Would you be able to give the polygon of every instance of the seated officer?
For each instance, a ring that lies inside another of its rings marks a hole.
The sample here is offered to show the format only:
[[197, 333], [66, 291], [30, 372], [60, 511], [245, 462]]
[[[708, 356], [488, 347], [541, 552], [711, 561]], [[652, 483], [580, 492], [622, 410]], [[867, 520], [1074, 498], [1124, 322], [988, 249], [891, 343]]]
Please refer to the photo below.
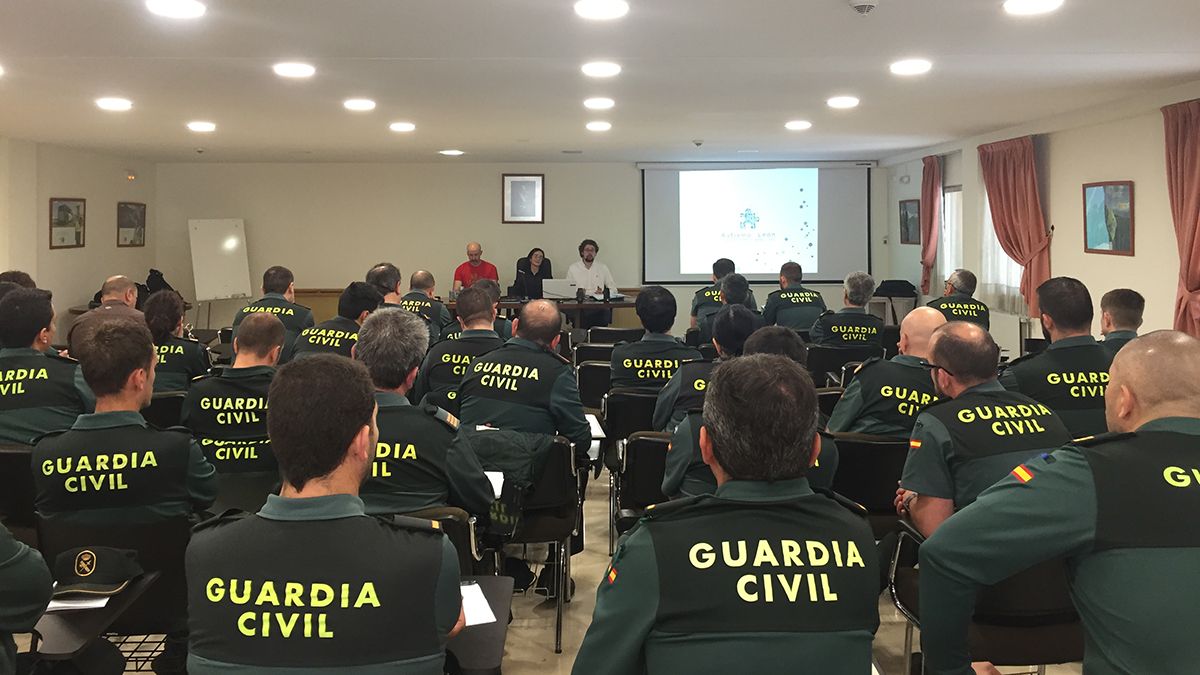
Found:
[[459, 411], [458, 388], [472, 361], [477, 357], [499, 348], [505, 343], [494, 330], [495, 309], [487, 294], [480, 288], [471, 287], [464, 290], [458, 297], [456, 306], [460, 331], [458, 338], [444, 340], [432, 346], [421, 365], [412, 393], [413, 402], [432, 404], [452, 412]]
[[646, 332], [640, 341], [620, 344], [613, 348], [611, 360], [611, 387], [646, 387], [661, 388], [674, 374], [684, 361], [702, 359], [699, 350], [685, 345], [669, 334], [676, 317], [677, 305], [673, 294], [661, 286], [649, 286], [642, 289], [635, 300], [635, 310]]
[[690, 411], [698, 411], [702, 406], [707, 382], [715, 365], [742, 354], [745, 342], [758, 326], [758, 318], [751, 310], [739, 305], [731, 305], [722, 310], [713, 320], [713, 336], [712, 341], [718, 356], [717, 361], [698, 360], [683, 363], [659, 393], [652, 418], [654, 430], [672, 432]]
[[943, 297], [931, 301], [927, 305], [942, 312], [947, 321], [967, 321], [981, 326], [986, 330], [990, 330], [990, 312], [986, 305], [972, 297], [977, 287], [977, 279], [975, 274], [965, 269], [956, 269], [945, 282]]
[[514, 326], [514, 337], [499, 348], [474, 359], [459, 388], [462, 423], [471, 427], [486, 425], [514, 431], [564, 436], [574, 444], [576, 453], [586, 453], [592, 443], [590, 426], [584, 414], [573, 370], [557, 352], [561, 321], [557, 307], [552, 301], [538, 300], [525, 304]]
[[96, 413], [80, 415], [70, 430], [46, 434], [35, 444], [32, 457], [37, 509], [42, 516], [68, 520], [76, 524], [113, 523], [142, 524], [179, 516], [187, 516], [212, 504], [217, 488], [214, 469], [184, 428], [159, 429], [149, 426], [139, 413], [151, 400], [157, 358], [149, 330], [143, 325], [123, 320], [109, 320], [94, 328], [78, 349], [84, 379], [97, 397]]
[[379, 307], [401, 307], [400, 303], [402, 296], [402, 275], [399, 269], [392, 263], [383, 262], [378, 264], [369, 270], [364, 281], [376, 288], [382, 294], [382, 301]]
[[189, 390], [182, 407], [182, 424], [190, 430], [209, 460], [219, 473], [275, 472], [276, 464], [267, 431], [267, 400], [268, 392], [285, 339], [285, 328], [275, 315], [259, 313], [245, 318], [232, 342], [236, 357], [232, 366], [220, 369], [212, 375], [198, 379]]
[[38, 551], [17, 540], [1, 523], [0, 526], [0, 585], [5, 590], [0, 598], [0, 674], [24, 673], [28, 670], [18, 668], [16, 645], [12, 637], [12, 633], [27, 633], [33, 630], [51, 599], [53, 580], [46, 564]]
[[883, 320], [866, 312], [865, 307], [875, 291], [875, 282], [869, 274], [860, 271], [850, 273], [844, 280], [844, 307], [840, 312], [826, 311], [810, 328], [810, 343], [818, 345], [840, 347], [873, 346], [882, 346], [882, 336]]
[[55, 337], [56, 314], [52, 306], [50, 292], [37, 289], [16, 288], [0, 299], [0, 378], [0, 442], [30, 444], [45, 432], [68, 429], [80, 414], [92, 412], [95, 404], [94, 396], [85, 383], [78, 362], [58, 356], [50, 347]]
[[96, 326], [105, 321], [115, 318], [122, 318], [144, 323], [144, 314], [136, 308], [138, 297], [138, 290], [134, 281], [122, 274], [106, 279], [101, 288], [99, 306], [75, 318], [68, 329], [67, 340], [69, 347], [68, 351], [73, 357], [78, 358], [75, 353], [87, 338], [87, 334]]
[[264, 271], [261, 289], [264, 295], [261, 299], [241, 309], [234, 318], [233, 325], [235, 335], [241, 322], [252, 313], [270, 313], [280, 319], [285, 328], [285, 343], [281, 361], [285, 362], [291, 358], [296, 340], [302, 331], [314, 326], [314, 319], [309, 308], [295, 303], [294, 275], [289, 269], [279, 266], [273, 266]]
[[[502, 296], [499, 284], [491, 279], [480, 279], [468, 288], [475, 288], [484, 292], [489, 298], [496, 316], [493, 320], [491, 329], [504, 341], [512, 337], [512, 321], [499, 317], [499, 304]], [[454, 322], [444, 327], [440, 336], [439, 340], [456, 340], [461, 336], [463, 329], [459, 322]]]
[[779, 278], [780, 290], [769, 294], [763, 310], [763, 320], [766, 325], [778, 325], [797, 330], [808, 331], [816, 320], [826, 311], [826, 305], [822, 296], [818, 291], [804, 288], [801, 284], [803, 277], [802, 267], [796, 262], [787, 262], [781, 266]]
[[155, 381], [155, 391], [185, 391], [194, 378], [208, 373], [212, 366], [208, 348], [196, 340], [182, 337], [183, 327], [184, 303], [177, 291], [166, 289], [154, 293], [145, 301], [144, 310], [146, 323], [151, 332], [158, 356]]
[[928, 538], [949, 516], [973, 502], [980, 493], [1005, 476], [1016, 464], [1071, 440], [1068, 430], [1052, 409], [1023, 394], [1006, 390], [995, 380], [1000, 350], [988, 332], [969, 322], [951, 322], [934, 331], [929, 353], [929, 367], [941, 400], [926, 407], [916, 420], [897, 496], [898, 510], [908, 513], [917, 529]]
[[1137, 337], [1137, 331], [1143, 323], [1145, 300], [1142, 295], [1132, 289], [1115, 289], [1103, 294], [1101, 302], [1101, 333], [1105, 338], [1100, 344], [1114, 356], [1127, 343]]
[[938, 399], [926, 366], [932, 333], [947, 322], [940, 311], [928, 307], [920, 307], [907, 314], [901, 323], [898, 355], [887, 362], [876, 356], [862, 364], [835, 407], [827, 426], [829, 432], [850, 432], [906, 438], [910, 435], [917, 416], [925, 406]]
[[341, 294], [338, 305], [338, 316], [302, 331], [296, 342], [294, 353], [295, 357], [305, 356], [317, 353], [331, 353], [349, 357], [357, 337], [358, 329], [369, 314], [377, 309], [383, 297], [376, 288], [364, 282], [352, 282]]
[[365, 515], [359, 489], [371, 470], [377, 440], [374, 391], [365, 366], [351, 360], [321, 353], [281, 367], [271, 387], [269, 429], [283, 481], [280, 495], [271, 495], [256, 515], [237, 514], [213, 519], [196, 527], [186, 554], [189, 603], [189, 655], [186, 669], [190, 675], [335, 672], [349, 675], [383, 673], [442, 674], [446, 641], [463, 627], [457, 553], [433, 521], [404, 518], [379, 519]]
[[719, 484], [715, 494], [653, 506], [619, 546], [598, 589], [595, 613], [575, 662], [572, 673], [792, 673], [798, 670], [826, 675], [857, 675], [871, 671], [872, 638], [878, 626], [878, 563], [870, 526], [832, 499], [813, 492], [805, 473], [819, 456], [816, 395], [810, 377], [802, 366], [782, 356], [754, 355], [731, 360], [717, 368], [706, 397], [699, 445]]
[[[742, 275], [734, 273], [724, 277], [720, 283], [721, 287], [721, 301], [723, 305], [740, 305], [745, 306], [750, 293], [749, 283]], [[706, 344], [712, 340], [712, 331], [713, 319], [716, 313], [705, 316], [700, 322], [700, 344]], [[764, 325], [761, 316], [757, 310], [750, 310], [754, 316], [756, 329]]]
[[1200, 588], [1193, 573], [1200, 565], [1200, 531], [1189, 514], [1200, 512], [1196, 449], [1200, 439], [1200, 341], [1174, 331], [1160, 331], [1141, 337], [1117, 353], [1105, 399], [1108, 433], [1028, 460], [946, 523], [920, 548], [920, 595], [922, 643], [926, 673], [968, 673], [967, 627], [973, 614], [976, 591], [1041, 562], [1065, 557], [1071, 573], [1071, 596], [1085, 629], [1084, 673], [1194, 674], [1200, 655], [1195, 629], [1200, 623]]
[[[690, 313], [691, 319], [690, 328], [699, 328], [705, 318], [720, 311], [723, 305], [721, 298], [721, 283], [724, 278], [736, 271], [735, 263], [731, 260], [726, 258], [721, 258], [714, 262], [712, 268], [712, 277], [713, 285], [697, 291], [694, 296]], [[749, 290], [745, 306], [753, 311], [758, 311], [758, 306], [752, 290]]]
[[402, 297], [400, 303], [402, 308], [419, 315], [425, 322], [428, 328], [430, 345], [437, 342], [444, 327], [451, 324], [452, 320], [448, 311], [442, 303], [435, 299], [435, 278], [430, 272], [423, 270], [417, 270], [410, 278], [410, 292]]
[[457, 434], [458, 419], [433, 405], [411, 406], [406, 396], [413, 384], [426, 349], [428, 334], [424, 323], [411, 313], [396, 308], [372, 314], [363, 325], [353, 356], [367, 367], [376, 390], [378, 436], [370, 476], [362, 487], [361, 494], [367, 513], [408, 513], [432, 507], [457, 506], [476, 516], [487, 516], [494, 497], [493, 489], [467, 439]]
[[1017, 359], [1009, 364], [1000, 376], [1000, 383], [1007, 389], [1023, 393], [1048, 406], [1060, 416], [1074, 438], [1105, 432], [1104, 397], [1112, 354], [1104, 348], [1090, 335], [1093, 307], [1089, 291], [1080, 281], [1067, 277], [1056, 277], [1045, 282], [1036, 289], [1043, 331], [1050, 343], [1044, 351]]

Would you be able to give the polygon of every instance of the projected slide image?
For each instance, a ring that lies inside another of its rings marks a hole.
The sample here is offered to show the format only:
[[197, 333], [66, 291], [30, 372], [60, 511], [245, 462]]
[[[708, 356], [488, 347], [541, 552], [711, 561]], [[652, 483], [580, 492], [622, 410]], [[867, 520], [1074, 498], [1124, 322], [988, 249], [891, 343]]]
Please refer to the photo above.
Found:
[[780, 265], [788, 261], [800, 262], [806, 274], [819, 272], [818, 208], [819, 170], [815, 168], [782, 168], [778, 169], [743, 170], [685, 171], [679, 173], [680, 272], [687, 274], [709, 274], [713, 260], [724, 257], [732, 259], [742, 274], [777, 274]]

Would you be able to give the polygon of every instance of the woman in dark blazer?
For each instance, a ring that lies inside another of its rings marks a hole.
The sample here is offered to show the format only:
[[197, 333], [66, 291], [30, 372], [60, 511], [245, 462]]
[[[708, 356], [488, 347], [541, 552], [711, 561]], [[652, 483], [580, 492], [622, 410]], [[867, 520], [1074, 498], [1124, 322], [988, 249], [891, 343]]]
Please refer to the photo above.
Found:
[[527, 297], [533, 299], [541, 299], [543, 295], [542, 280], [553, 278], [552, 274], [551, 261], [545, 257], [544, 251], [539, 248], [533, 248], [527, 256], [517, 261], [516, 270], [516, 278], [513, 285], [516, 293], [519, 297]]

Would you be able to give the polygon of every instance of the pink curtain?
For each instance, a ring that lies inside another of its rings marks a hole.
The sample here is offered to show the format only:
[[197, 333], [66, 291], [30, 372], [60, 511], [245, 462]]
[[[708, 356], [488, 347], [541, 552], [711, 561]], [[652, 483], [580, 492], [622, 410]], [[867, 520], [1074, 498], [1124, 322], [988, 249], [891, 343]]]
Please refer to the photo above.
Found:
[[979, 158], [997, 238], [1001, 247], [1008, 256], [1023, 267], [1020, 289], [1032, 317], [1039, 316], [1035, 290], [1041, 284], [1050, 278], [1050, 237], [1047, 232], [1040, 200], [1032, 136], [978, 146]]
[[930, 281], [931, 271], [936, 263], [940, 230], [943, 184], [941, 158], [937, 156], [928, 156], [923, 158], [923, 172], [920, 203], [921, 256], [922, 271], [921, 292], [927, 295], [930, 291]]
[[1170, 203], [1177, 240], [1180, 265], [1174, 328], [1200, 338], [1200, 239], [1197, 235], [1200, 228], [1200, 100], [1193, 100], [1164, 107], [1162, 112], [1164, 116], [1166, 147], [1167, 179]]

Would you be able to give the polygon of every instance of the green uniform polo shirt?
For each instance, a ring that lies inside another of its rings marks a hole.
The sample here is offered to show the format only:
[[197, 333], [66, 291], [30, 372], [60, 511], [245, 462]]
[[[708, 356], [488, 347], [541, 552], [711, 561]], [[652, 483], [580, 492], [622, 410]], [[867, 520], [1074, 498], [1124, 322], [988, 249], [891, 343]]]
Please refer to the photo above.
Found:
[[266, 293], [261, 299], [244, 307], [236, 314], [232, 325], [235, 337], [240, 324], [248, 315], [256, 313], [269, 313], [275, 315], [283, 323], [285, 330], [285, 341], [281, 354], [280, 363], [284, 363], [292, 357], [292, 350], [297, 337], [303, 330], [313, 327], [315, 323], [311, 310], [307, 307], [288, 301], [283, 294], [275, 293]]
[[1063, 338], [1050, 343], [1044, 351], [1017, 359], [1007, 366], [1000, 375], [999, 381], [1007, 390], [1020, 392], [1050, 407], [1059, 415], [1076, 438], [1103, 433], [1107, 430], [1104, 399], [1113, 355], [1090, 335]]
[[0, 348], [0, 441], [30, 445], [38, 437], [45, 433], [69, 428], [80, 414], [89, 413], [94, 409], [95, 397], [82, 378], [82, 370], [76, 361], [41, 352], [31, 348]]
[[692, 411], [700, 410], [703, 406], [704, 396], [712, 371], [723, 359], [715, 361], [695, 361], [683, 364], [675, 373], [658, 394], [652, 418], [652, 424], [655, 430], [673, 433], [677, 425]]
[[684, 362], [703, 358], [698, 349], [685, 345], [671, 335], [647, 332], [639, 341], [617, 345], [613, 350], [611, 360], [611, 387], [648, 387], [659, 388], [665, 385]]
[[[698, 291], [694, 295], [691, 307], [690, 316], [697, 318], [697, 325], [701, 325], [706, 317], [720, 311], [724, 305], [721, 299], [721, 280]], [[749, 289], [747, 300], [742, 304], [752, 311], [758, 311], [758, 304], [754, 294], [753, 289]]]
[[[1015, 472], [979, 496], [975, 503], [948, 519], [920, 549], [920, 598], [922, 643], [926, 673], [933, 675], [969, 675], [971, 671], [966, 634], [978, 588], [996, 583], [1040, 562], [1065, 557], [1069, 567], [1072, 597], [1085, 628], [1084, 672], [1090, 675], [1191, 675], [1200, 663], [1200, 643], [1195, 632], [1200, 623], [1200, 583], [1195, 582], [1200, 563], [1200, 543], [1193, 516], [1200, 507], [1199, 459], [1191, 451], [1200, 445], [1200, 419], [1166, 418], [1148, 422], [1131, 435], [1112, 434], [1028, 460], [1020, 477]], [[1134, 451], [1117, 478], [1101, 468], [1110, 444], [1132, 443]], [[1140, 545], [1113, 545], [1114, 538], [1134, 536], [1152, 540]], [[1168, 443], [1178, 446], [1173, 457], [1163, 451]], [[1143, 435], [1155, 436], [1146, 443], [1138, 438]], [[1187, 514], [1169, 511], [1182, 506]], [[1124, 527], [1113, 524], [1126, 517]]]
[[979, 325], [986, 330], [990, 330], [990, 312], [988, 307], [982, 302], [962, 293], [956, 293], [935, 299], [926, 305], [937, 310], [944, 315], [947, 321], [965, 321]]
[[25, 633], [31, 631], [42, 615], [51, 597], [53, 579], [39, 552], [16, 540], [4, 526], [0, 524], [0, 586], [2, 590], [0, 605], [0, 673], [15, 673], [16, 646], [12, 637], [12, 633]]
[[822, 295], [818, 292], [801, 286], [783, 288], [772, 293], [768, 297], [762, 313], [763, 322], [767, 325], [778, 325], [797, 330], [808, 331], [827, 308]]
[[163, 344], [155, 346], [158, 361], [155, 370], [154, 392], [186, 391], [194, 378], [208, 373], [211, 368], [211, 362], [207, 348], [198, 341], [170, 335]]
[[1131, 330], [1118, 330], [1108, 333], [1100, 343], [1113, 357], [1129, 342], [1138, 337], [1137, 331]]
[[809, 331], [809, 342], [816, 345], [841, 347], [872, 346], [882, 346], [883, 320], [867, 312], [864, 307], [846, 307], [836, 313], [831, 311], [823, 314], [815, 321]]
[[831, 432], [852, 432], [883, 436], [908, 437], [911, 433], [917, 417], [924, 407], [937, 400], [931, 377], [922, 358], [901, 354], [888, 361], [874, 360], [864, 363], [844, 392], [832, 412], [826, 429]]

